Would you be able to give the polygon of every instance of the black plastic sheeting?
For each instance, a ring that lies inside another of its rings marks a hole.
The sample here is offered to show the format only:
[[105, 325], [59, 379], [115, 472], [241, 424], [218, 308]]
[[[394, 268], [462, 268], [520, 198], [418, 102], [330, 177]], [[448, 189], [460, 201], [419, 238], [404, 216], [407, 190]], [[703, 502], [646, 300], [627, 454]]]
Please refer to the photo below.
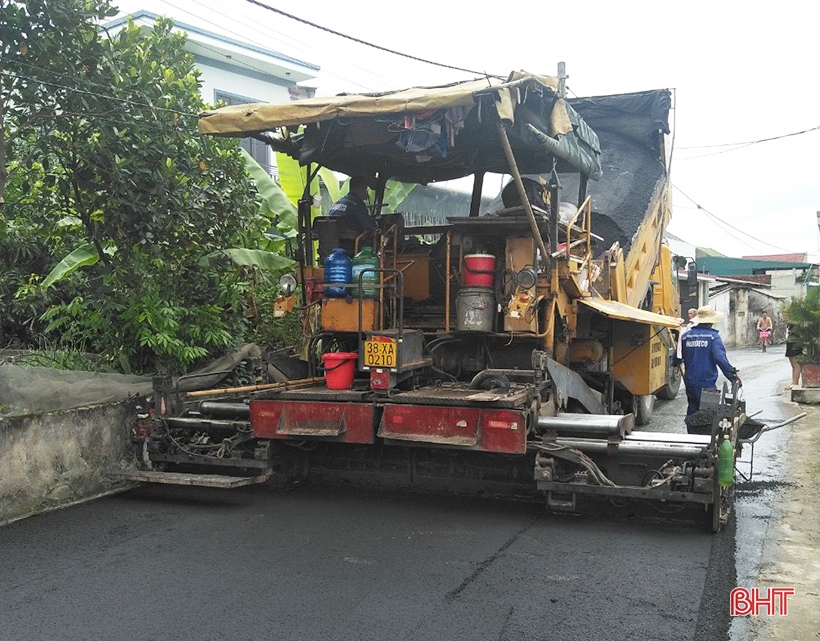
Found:
[[[275, 147], [298, 160], [301, 164], [316, 163], [348, 175], [386, 176], [399, 181], [425, 184], [459, 178], [477, 173], [509, 173], [509, 165], [504, 148], [501, 144], [492, 113], [496, 110], [494, 94], [489, 89], [487, 93], [475, 94], [476, 104], [467, 113], [452, 143], [434, 145], [430, 150], [410, 152], [398, 145], [404, 117], [401, 113], [347, 119], [335, 118], [307, 125], [302, 135], [293, 136], [287, 146]], [[555, 160], [559, 171], [572, 172], [583, 171], [592, 176], [600, 174], [598, 144], [594, 128], [587, 127], [575, 117], [572, 130], [554, 141], [556, 148], [547, 151], [528, 128], [528, 124], [540, 132], [548, 132], [556, 99], [555, 93], [533, 80], [528, 90], [521, 93], [521, 102], [515, 105], [515, 120], [505, 128], [520, 172], [527, 174], [550, 171]], [[445, 110], [439, 110], [432, 117], [437, 125], [442, 125], [446, 117]]]
[[[601, 160], [603, 175], [600, 180], [588, 183], [587, 192], [592, 198], [593, 214], [593, 232], [605, 239], [600, 250], [607, 249], [617, 240], [627, 253], [633, 237], [644, 218], [658, 184], [667, 179], [667, 171], [663, 157], [663, 135], [669, 133], [668, 113], [671, 107], [671, 92], [666, 89], [624, 94], [574, 99], [569, 100], [570, 105], [577, 111], [598, 135], [602, 153]], [[576, 202], [579, 186], [577, 175], [560, 175], [563, 191], [561, 199]]]

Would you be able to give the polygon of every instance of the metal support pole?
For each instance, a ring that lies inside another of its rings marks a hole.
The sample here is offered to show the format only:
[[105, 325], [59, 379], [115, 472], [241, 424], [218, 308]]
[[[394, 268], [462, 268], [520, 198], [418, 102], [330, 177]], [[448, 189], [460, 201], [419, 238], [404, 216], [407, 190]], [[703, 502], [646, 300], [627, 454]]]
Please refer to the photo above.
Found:
[[534, 213], [526, 193], [504, 125], [499, 120], [496, 125], [501, 143], [505, 153], [512, 176], [529, 221], [530, 227], [536, 243], [541, 253], [541, 259], [547, 269], [550, 267], [550, 254], [547, 250], [537, 224]]
[[450, 330], [450, 289], [451, 267], [451, 233], [449, 230], [446, 234], [446, 253], [445, 288], [445, 333], [449, 334]]
[[481, 198], [483, 189], [484, 172], [480, 172], [475, 174], [474, 175], [474, 180], [469, 217], [478, 217], [480, 213]]

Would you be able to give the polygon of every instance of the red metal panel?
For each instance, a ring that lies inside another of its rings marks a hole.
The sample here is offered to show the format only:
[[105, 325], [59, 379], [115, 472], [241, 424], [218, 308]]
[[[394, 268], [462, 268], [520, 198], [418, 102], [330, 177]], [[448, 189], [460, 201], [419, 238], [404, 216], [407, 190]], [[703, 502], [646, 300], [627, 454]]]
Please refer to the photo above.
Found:
[[471, 447], [476, 445], [479, 424], [480, 410], [470, 408], [416, 405], [387, 405], [384, 409], [384, 417], [378, 435], [384, 438]]
[[260, 438], [283, 439], [299, 439], [319, 437], [327, 441], [366, 444], [371, 444], [375, 442], [373, 413], [374, 406], [368, 403], [316, 402], [262, 400], [252, 400], [250, 404], [251, 425], [254, 435]]
[[390, 377], [391, 375], [389, 369], [379, 368], [372, 368], [370, 371], [370, 385], [371, 389], [379, 389], [383, 390], [390, 389]]
[[513, 453], [522, 454], [526, 452], [526, 437], [527, 433], [526, 414], [520, 411], [508, 410], [482, 410], [481, 450], [486, 451], [504, 453]]
[[520, 411], [417, 405], [397, 405], [385, 405], [383, 419], [378, 435], [387, 439], [455, 446], [460, 446], [467, 449], [492, 452], [522, 454], [526, 452], [526, 414]]

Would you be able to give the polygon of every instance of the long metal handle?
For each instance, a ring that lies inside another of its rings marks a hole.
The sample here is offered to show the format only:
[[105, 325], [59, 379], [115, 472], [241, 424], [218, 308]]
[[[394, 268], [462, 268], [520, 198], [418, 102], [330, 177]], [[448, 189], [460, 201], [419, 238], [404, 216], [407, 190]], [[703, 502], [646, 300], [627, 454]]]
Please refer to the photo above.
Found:
[[777, 424], [769, 426], [765, 426], [751, 438], [747, 439], [738, 439], [739, 442], [746, 444], [756, 442], [764, 432], [768, 432], [777, 429], [801, 419], [807, 415], [806, 411], [799, 414]]

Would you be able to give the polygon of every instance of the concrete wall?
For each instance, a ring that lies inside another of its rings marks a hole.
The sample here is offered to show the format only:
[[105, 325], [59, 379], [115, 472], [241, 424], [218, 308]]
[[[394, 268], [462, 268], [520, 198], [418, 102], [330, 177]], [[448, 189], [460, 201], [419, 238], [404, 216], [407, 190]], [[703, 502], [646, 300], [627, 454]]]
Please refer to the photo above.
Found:
[[734, 323], [732, 317], [732, 311], [730, 311], [730, 306], [732, 302], [729, 290], [710, 296], [708, 303], [718, 312], [722, 312], [724, 316], [723, 320], [719, 323], [713, 326], [720, 334], [724, 345], [729, 346], [734, 346]]
[[109, 471], [124, 468], [133, 458], [129, 436], [136, 414], [131, 400], [112, 404], [105, 404], [67, 410], [0, 419], [0, 525], [47, 510], [93, 498], [114, 491], [119, 486], [106, 478]]
[[709, 302], [717, 311], [724, 313], [725, 317], [715, 328], [719, 330], [724, 346], [731, 347], [756, 346], [758, 342], [757, 322], [764, 310], [771, 316], [775, 330], [772, 343], [779, 343], [785, 340], [785, 323], [780, 313], [781, 300], [766, 293], [745, 287], [729, 288], [710, 295]]
[[798, 297], [804, 296], [806, 292], [806, 285], [797, 279], [802, 275], [802, 270], [790, 269], [792, 270], [771, 270], [766, 272], [771, 278], [771, 295], [786, 298], [795, 296]]

